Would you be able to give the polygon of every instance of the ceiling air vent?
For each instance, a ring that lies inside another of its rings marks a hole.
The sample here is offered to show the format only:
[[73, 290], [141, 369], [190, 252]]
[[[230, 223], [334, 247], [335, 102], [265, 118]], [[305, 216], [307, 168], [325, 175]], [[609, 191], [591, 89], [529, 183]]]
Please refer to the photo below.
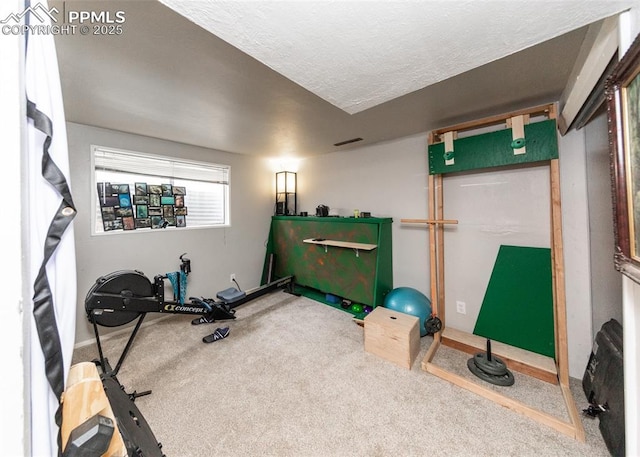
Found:
[[354, 143], [360, 141], [364, 140], [363, 139], [358, 137], [359, 138], [355, 138], [339, 142], [334, 144], [334, 146], [342, 146], [347, 144]]

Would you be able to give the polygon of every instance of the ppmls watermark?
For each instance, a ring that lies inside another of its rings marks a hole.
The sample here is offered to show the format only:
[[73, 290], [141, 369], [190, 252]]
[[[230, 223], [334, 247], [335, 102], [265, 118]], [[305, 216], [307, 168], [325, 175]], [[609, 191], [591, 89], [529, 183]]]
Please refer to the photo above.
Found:
[[[125, 11], [104, 11], [70, 10], [63, 9], [62, 15], [56, 7], [48, 8], [40, 2], [18, 13], [11, 13], [5, 18], [0, 20], [0, 32], [5, 35], [23, 35], [27, 34], [38, 35], [120, 35], [124, 32], [123, 27], [126, 20]], [[67, 2], [62, 2], [65, 7]]]

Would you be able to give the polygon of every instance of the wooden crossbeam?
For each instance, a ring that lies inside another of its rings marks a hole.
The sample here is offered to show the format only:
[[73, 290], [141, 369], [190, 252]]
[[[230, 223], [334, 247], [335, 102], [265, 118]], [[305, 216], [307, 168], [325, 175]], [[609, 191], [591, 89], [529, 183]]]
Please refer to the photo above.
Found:
[[443, 224], [458, 224], [458, 220], [444, 219], [401, 219], [401, 223], [422, 224], [432, 225]]
[[521, 115], [528, 115], [532, 117], [539, 116], [544, 116], [550, 119], [556, 118], [556, 109], [554, 104], [546, 104], [535, 107], [511, 112], [462, 123], [447, 127], [431, 131], [429, 134], [431, 144], [444, 141], [441, 137], [448, 132], [453, 131], [458, 133], [499, 124], [504, 124], [509, 119]]

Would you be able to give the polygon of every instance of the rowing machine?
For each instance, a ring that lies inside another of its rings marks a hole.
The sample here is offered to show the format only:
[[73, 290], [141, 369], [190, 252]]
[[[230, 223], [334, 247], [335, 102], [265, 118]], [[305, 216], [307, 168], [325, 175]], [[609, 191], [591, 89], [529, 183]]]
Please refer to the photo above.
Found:
[[[163, 275], [155, 275], [153, 283], [141, 272], [136, 270], [119, 270], [97, 279], [85, 298], [85, 308], [89, 322], [93, 325], [100, 358], [100, 365], [104, 373], [117, 374], [147, 313], [191, 314], [207, 317], [209, 323], [215, 320], [235, 319], [235, 308], [276, 289], [286, 288], [292, 293], [294, 284], [292, 275], [276, 280], [246, 292], [231, 288], [217, 293], [217, 299], [189, 297], [191, 303], [181, 303], [179, 299], [184, 290], [174, 290], [174, 301], [166, 301], [164, 297], [164, 281], [169, 276]], [[104, 358], [97, 325], [108, 327], [116, 327], [130, 323], [138, 318], [134, 329], [116, 365], [112, 371]], [[191, 271], [190, 260], [181, 254], [180, 276], [186, 277]]]
[[[211, 299], [190, 297], [190, 303], [184, 304], [184, 298], [186, 291], [186, 279], [191, 270], [190, 260], [183, 253], [180, 257], [180, 271], [171, 274], [154, 276], [153, 284], [142, 272], [135, 270], [126, 270], [116, 271], [97, 279], [85, 297], [85, 308], [88, 319], [93, 326], [100, 359], [93, 362], [102, 369], [101, 380], [117, 421], [120, 433], [126, 445], [129, 455], [136, 455], [152, 457], [165, 457], [161, 450], [162, 446], [156, 439], [151, 429], [141, 413], [134, 404], [136, 398], [150, 394], [150, 390], [139, 393], [126, 393], [116, 376], [120, 369], [146, 314], [150, 312], [199, 315], [210, 323], [215, 320], [234, 319], [235, 308], [276, 289], [285, 288], [292, 293], [294, 284], [291, 276], [274, 281], [246, 292], [231, 288], [217, 293], [217, 300]], [[130, 323], [138, 319], [114, 370], [103, 355], [98, 326], [115, 327]], [[164, 279], [170, 280], [174, 290], [174, 301], [166, 301], [164, 295]]]

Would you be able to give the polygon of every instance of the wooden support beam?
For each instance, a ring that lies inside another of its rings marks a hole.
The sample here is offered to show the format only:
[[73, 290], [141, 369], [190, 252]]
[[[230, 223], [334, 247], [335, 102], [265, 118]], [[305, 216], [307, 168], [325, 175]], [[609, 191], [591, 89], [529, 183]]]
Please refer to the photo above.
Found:
[[552, 415], [529, 406], [511, 398], [505, 396], [493, 390], [478, 384], [456, 374], [450, 372], [432, 363], [428, 362], [423, 364], [425, 371], [433, 374], [469, 391], [477, 394], [514, 411], [555, 429], [560, 432], [566, 435], [583, 442], [585, 441], [584, 431], [577, 430], [576, 423], [566, 422]]
[[554, 306], [555, 336], [556, 346], [555, 351], [560, 383], [564, 385], [569, 385], [568, 359], [568, 344], [566, 310], [564, 266], [562, 231], [562, 223], [559, 166], [558, 159], [550, 160], [551, 209], [551, 217], [552, 263], [554, 286]]
[[[500, 357], [511, 370], [516, 371], [552, 384], [558, 384], [557, 368], [553, 358], [548, 357], [492, 340], [492, 353]], [[442, 333], [442, 344], [455, 349], [472, 355], [486, 350], [486, 338], [448, 327]]]
[[[430, 264], [430, 286], [432, 305], [432, 314], [439, 317], [444, 325], [444, 321], [441, 315], [441, 304], [438, 298], [436, 259], [436, 226], [433, 224], [429, 224], [429, 242]], [[429, 174], [428, 181], [428, 216], [429, 220], [435, 220], [435, 177]], [[439, 333], [435, 333], [439, 343], [440, 337]]]
[[[437, 251], [436, 252], [436, 270], [438, 297], [441, 309], [440, 310], [442, 324], [442, 328], [445, 328], [446, 307], [445, 303], [444, 264], [444, 226], [440, 224], [433, 226], [436, 232]], [[443, 189], [443, 176], [438, 174], [435, 178], [436, 219], [442, 220], [443, 218], [444, 204]]]
[[[432, 361], [436, 353], [440, 346], [440, 338], [436, 339], [434, 334], [434, 340], [427, 351], [420, 367], [425, 371], [427, 371], [427, 367]], [[440, 336], [440, 331], [436, 335]]]
[[569, 385], [561, 384], [560, 387], [561, 388], [566, 408], [570, 418], [571, 422], [574, 427], [575, 437], [578, 441], [582, 442], [586, 442], [586, 436], [584, 428], [582, 424], [581, 414], [579, 413], [574, 401]]
[[444, 219], [401, 219], [401, 223], [420, 224], [458, 224], [458, 220]]
[[492, 116], [477, 120], [466, 122], [443, 128], [434, 130], [429, 133], [432, 140], [429, 144], [439, 143], [443, 141], [442, 136], [447, 132], [451, 131], [462, 132], [505, 123], [507, 119], [521, 115], [529, 115], [530, 117], [543, 116], [550, 118], [555, 118], [555, 104], [546, 104], [526, 109], [514, 111], [508, 113]]

